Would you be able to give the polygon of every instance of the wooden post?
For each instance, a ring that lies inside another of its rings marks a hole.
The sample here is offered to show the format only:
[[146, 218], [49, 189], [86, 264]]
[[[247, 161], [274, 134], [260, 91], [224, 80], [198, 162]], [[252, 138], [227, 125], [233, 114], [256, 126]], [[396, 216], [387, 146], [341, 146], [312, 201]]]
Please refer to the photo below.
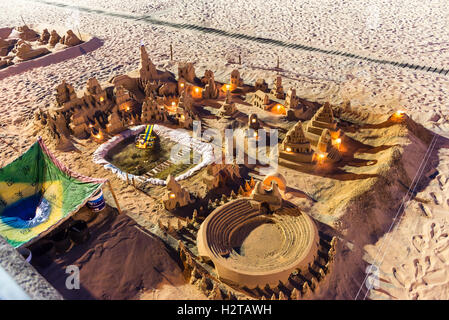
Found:
[[129, 177], [127, 172], [126, 174], [126, 181], [129, 186]]
[[133, 175], [132, 179], [132, 183], [134, 187], [135, 188], [136, 188], [135, 179]]
[[238, 58], [239, 56], [239, 65], [241, 65], [241, 55], [239, 54]]
[[109, 180], [107, 180], [108, 186], [110, 190], [116, 204], [118, 212], [120, 213], [118, 214], [122, 214], [121, 208], [120, 207], [116, 196], [111, 184]]
[[171, 56], [170, 60], [173, 61], [173, 47], [171, 43], [170, 46], [170, 58]]

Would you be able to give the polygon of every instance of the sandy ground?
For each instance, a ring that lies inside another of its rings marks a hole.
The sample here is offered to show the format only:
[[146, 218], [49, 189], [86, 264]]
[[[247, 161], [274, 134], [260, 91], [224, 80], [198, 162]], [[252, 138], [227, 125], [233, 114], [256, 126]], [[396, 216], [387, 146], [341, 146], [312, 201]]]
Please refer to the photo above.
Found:
[[[276, 46], [197, 31], [150, 24], [142, 20], [136, 21], [133, 17], [148, 16], [165, 21], [193, 24], [232, 32], [258, 36], [383, 59], [426, 65], [430, 67], [449, 68], [449, 46], [448, 23], [449, 5], [446, 1], [388, 0], [365, 1], [294, 0], [272, 1], [172, 1], [168, 0], [148, 1], [67, 0], [47, 1], [72, 6], [68, 7], [44, 4], [36, 0], [18, 0], [12, 5], [4, 1], [0, 3], [0, 26], [13, 26], [21, 24], [21, 15], [28, 24], [41, 23], [71, 27], [76, 26], [82, 31], [104, 40], [103, 46], [85, 55], [43, 68], [35, 69], [0, 81], [0, 128], [1, 142], [0, 166], [9, 162], [34, 141], [25, 139], [31, 135], [31, 130], [25, 130], [35, 109], [48, 107], [54, 98], [54, 89], [64, 78], [78, 89], [83, 88], [88, 78], [95, 77], [104, 82], [114, 75], [137, 69], [139, 60], [138, 45], [142, 39], [147, 44], [149, 53], [159, 69], [176, 70], [176, 62], [169, 62], [169, 44], [173, 43], [175, 60], [196, 61], [197, 75], [202, 75], [205, 68], [213, 70], [218, 81], [228, 79], [231, 70], [238, 67], [245, 81], [252, 82], [259, 77], [265, 77], [271, 85], [278, 54], [285, 87], [296, 86], [299, 96], [321, 102], [327, 100], [336, 103], [349, 98], [353, 105], [369, 108], [379, 113], [388, 113], [399, 108], [404, 109], [416, 121], [438, 134], [449, 137], [449, 103], [447, 95], [449, 84], [448, 76], [377, 64], [364, 61]], [[370, 298], [428, 299], [432, 298], [449, 299], [449, 286], [447, 279], [449, 253], [446, 249], [449, 205], [449, 151], [446, 140], [440, 139], [432, 157], [437, 171], [436, 177], [417, 195], [432, 201], [424, 206], [416, 201], [408, 203], [398, 219], [398, 227], [371, 244], [359, 249], [365, 252], [365, 261], [379, 265], [381, 276], [381, 288], [371, 291]], [[120, 185], [120, 197], [129, 213], [151, 215], [152, 206], [138, 206], [131, 200], [138, 195], [132, 188]], [[97, 170], [87, 163], [77, 163], [74, 168], [85, 174], [107, 176], [103, 170]], [[356, 298], [356, 292], [341, 289], [326, 298]], [[163, 287], [156, 295], [162, 297], [177, 291]], [[125, 13], [129, 17], [113, 17], [109, 13]], [[77, 5], [97, 11], [74, 10]], [[239, 53], [242, 57], [242, 66], [235, 65]], [[347, 282], [359, 281], [348, 275]], [[70, 155], [60, 155], [65, 161]], [[12, 146], [5, 146], [4, 140]]]

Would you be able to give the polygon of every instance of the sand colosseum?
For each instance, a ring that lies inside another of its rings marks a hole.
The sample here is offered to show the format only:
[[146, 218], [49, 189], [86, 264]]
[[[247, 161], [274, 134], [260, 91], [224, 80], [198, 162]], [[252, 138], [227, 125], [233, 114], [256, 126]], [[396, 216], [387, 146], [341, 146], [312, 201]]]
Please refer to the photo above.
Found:
[[281, 281], [286, 281], [293, 270], [300, 268], [307, 268], [314, 260], [317, 254], [319, 240], [317, 227], [310, 217], [300, 211], [297, 207], [285, 202], [281, 208], [271, 213], [266, 214], [260, 210], [261, 203], [248, 198], [242, 198], [230, 202], [216, 209], [205, 219], [199, 231], [197, 240], [199, 255], [204, 258], [212, 260], [219, 276], [223, 280], [249, 288], [262, 287], [266, 285], [276, 285]]

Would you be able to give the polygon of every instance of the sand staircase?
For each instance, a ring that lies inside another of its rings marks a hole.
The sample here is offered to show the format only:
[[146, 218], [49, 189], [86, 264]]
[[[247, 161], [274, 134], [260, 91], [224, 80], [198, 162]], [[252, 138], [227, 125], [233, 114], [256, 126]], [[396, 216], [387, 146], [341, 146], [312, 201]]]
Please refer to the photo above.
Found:
[[181, 160], [185, 156], [186, 152], [182, 149], [172, 158], [164, 161], [162, 161], [159, 163], [152, 169], [144, 174], [143, 176], [147, 178], [151, 178], [155, 176], [157, 174], [165, 170], [165, 169]]

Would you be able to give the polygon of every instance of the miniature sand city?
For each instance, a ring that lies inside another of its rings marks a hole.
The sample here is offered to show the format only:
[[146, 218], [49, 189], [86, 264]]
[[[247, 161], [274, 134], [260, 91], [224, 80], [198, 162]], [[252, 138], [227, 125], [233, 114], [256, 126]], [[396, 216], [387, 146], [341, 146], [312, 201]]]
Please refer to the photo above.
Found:
[[[262, 26], [243, 14], [246, 5], [253, 7], [255, 3], [236, 2], [232, 14], [239, 23], [230, 23], [221, 3], [212, 8], [201, 3], [201, 10], [213, 12], [213, 19], [207, 19], [189, 4], [171, 2], [164, 11], [143, 2], [76, 1], [80, 30], [103, 40], [103, 45], [88, 53], [61, 62], [10, 75], [0, 81], [0, 167], [4, 167], [25, 152], [40, 137], [58, 161], [84, 176], [107, 179], [113, 188], [103, 188], [107, 208], [96, 215], [85, 206], [71, 218], [86, 220], [91, 237], [85, 242], [54, 254], [48, 266], [32, 260], [31, 264], [65, 299], [448, 299], [449, 246], [447, 213], [449, 209], [449, 111], [446, 93], [448, 86], [447, 75], [350, 60], [315, 52], [302, 51], [201, 32], [195, 29], [183, 30], [106, 15], [115, 11], [150, 13], [167, 22], [176, 19], [220, 29], [257, 35]], [[414, 63], [419, 50], [390, 38], [381, 24], [368, 28], [371, 41], [385, 47], [364, 47], [340, 29], [349, 16], [343, 13], [331, 29], [329, 13], [321, 13], [315, 21], [289, 27], [277, 5], [267, 3], [270, 21], [276, 17], [278, 29], [264, 29], [264, 37], [316, 46], [329, 46], [367, 56], [388, 56], [393, 47], [397, 53], [388, 59]], [[27, 22], [61, 25], [61, 7], [31, 1], [33, 7], [42, 9], [32, 15], [27, 1], [18, 1], [16, 6], [1, 4], [0, 25], [19, 25], [12, 17], [20, 11]], [[225, 130], [234, 130], [234, 157], [239, 147], [245, 152], [243, 163], [215, 163], [217, 144], [207, 133], [214, 129], [225, 137]], [[64, 268], [72, 263], [81, 267], [82, 290], [76, 293], [65, 288]], [[427, 52], [419, 64], [448, 69], [447, 54], [442, 44], [433, 44], [439, 55]], [[265, 149], [262, 141], [273, 144], [264, 151], [279, 164], [272, 171], [261, 161], [251, 163], [251, 146]], [[280, 6], [297, 18], [318, 8], [308, 0], [296, 5], [285, 0]], [[138, 150], [135, 144], [151, 123], [156, 141], [152, 150]], [[385, 8], [390, 6], [409, 19], [397, 5], [379, 1], [384, 24], [392, 18]], [[32, 252], [49, 241], [51, 233], [28, 245]], [[324, 6], [343, 6], [351, 12], [358, 12], [358, 4], [337, 3]], [[76, 46], [69, 38], [81, 41], [72, 30], [61, 43]], [[101, 7], [103, 12], [87, 13], [81, 8]], [[433, 16], [432, 23], [440, 27], [442, 17]], [[189, 145], [192, 150], [182, 148], [173, 155], [172, 148]], [[371, 288], [367, 284], [374, 274], [377, 280]], [[32, 29], [21, 28], [17, 31], [31, 34]], [[200, 138], [194, 131], [201, 123]], [[40, 38], [51, 40], [43, 30]], [[301, 7], [301, 14], [293, 12], [297, 5]], [[421, 25], [423, 35], [431, 32]], [[270, 135], [270, 130], [277, 132], [277, 139]], [[334, 34], [334, 42], [324, 34]], [[44, 18], [44, 9], [52, 14]], [[182, 6], [184, 15], [176, 14]], [[74, 4], [64, 10], [75, 10]]]

